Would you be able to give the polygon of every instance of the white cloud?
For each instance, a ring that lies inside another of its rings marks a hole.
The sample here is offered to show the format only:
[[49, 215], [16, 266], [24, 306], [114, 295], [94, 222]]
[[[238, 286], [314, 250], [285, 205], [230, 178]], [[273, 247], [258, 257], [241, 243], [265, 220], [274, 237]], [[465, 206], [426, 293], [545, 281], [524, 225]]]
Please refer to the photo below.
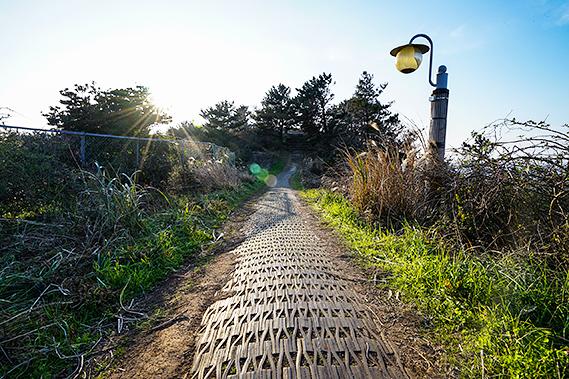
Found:
[[480, 48], [485, 45], [485, 35], [479, 31], [473, 32], [471, 27], [467, 24], [463, 23], [448, 31], [448, 38], [441, 39], [440, 52], [447, 55], [461, 54], [462, 53]]
[[558, 11], [558, 15], [557, 24], [563, 26], [561, 25], [565, 25], [569, 24], [569, 3], [567, 3], [559, 8]]
[[466, 27], [466, 24], [462, 24], [451, 31], [450, 32], [450, 37], [454, 39], [462, 39], [464, 36], [465, 31]]

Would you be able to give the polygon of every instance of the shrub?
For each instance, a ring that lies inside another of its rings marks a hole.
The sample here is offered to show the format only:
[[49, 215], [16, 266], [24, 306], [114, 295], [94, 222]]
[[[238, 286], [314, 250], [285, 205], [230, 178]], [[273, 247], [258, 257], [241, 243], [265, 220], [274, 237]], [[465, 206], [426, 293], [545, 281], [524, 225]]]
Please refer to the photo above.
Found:
[[85, 189], [79, 194], [77, 211], [74, 213], [79, 219], [76, 225], [85, 225], [85, 234], [89, 245], [117, 236], [135, 235], [142, 230], [142, 221], [147, 214], [148, 205], [151, 200], [150, 190], [137, 183], [135, 179], [137, 172], [129, 176], [122, 174], [112, 178], [101, 166], [95, 173], [83, 171], [83, 177]]
[[[455, 171], [448, 196], [452, 196], [452, 218], [464, 237], [476, 244], [496, 247], [512, 243], [519, 246], [529, 244], [541, 251], [555, 252], [567, 262], [569, 247], [569, 135], [567, 125], [557, 130], [542, 122], [519, 123], [514, 120], [500, 125], [487, 127], [482, 133], [474, 133], [472, 141], [464, 144], [458, 151], [459, 157], [455, 165]], [[511, 139], [499, 139], [494, 136], [521, 131], [527, 135]]]
[[200, 192], [205, 193], [221, 189], [235, 188], [243, 181], [249, 179], [248, 175], [244, 174], [235, 167], [225, 164], [212, 161], [201, 162], [195, 161], [192, 165], [191, 169], [194, 176]]
[[[568, 264], [569, 238], [569, 135], [565, 132], [556, 130], [545, 124], [531, 122], [520, 124], [512, 120], [502, 125], [489, 127], [484, 133], [475, 133], [471, 142], [464, 144], [457, 152], [454, 161], [444, 164], [428, 153], [417, 159], [412, 151], [408, 151], [404, 160], [396, 147], [381, 148], [371, 147], [365, 152], [346, 154], [352, 180], [348, 189], [352, 201], [361, 214], [370, 220], [397, 227], [404, 220], [414, 220], [425, 226], [435, 225], [444, 233], [449, 233], [471, 246], [482, 246], [488, 248], [532, 245], [536, 251], [552, 253], [563, 262]], [[530, 135], [512, 140], [490, 138], [499, 134], [496, 128], [510, 128], [523, 127]]]
[[195, 192], [198, 186], [190, 161], [185, 162], [185, 163], [175, 166], [170, 173], [167, 186], [169, 192], [176, 194], [183, 194], [188, 193]]
[[47, 136], [34, 136], [26, 135], [22, 136], [15, 133], [0, 133], [0, 215], [33, 217], [58, 207], [60, 203], [67, 202], [74, 187], [74, 180], [73, 169], [68, 165], [62, 162], [65, 146], [54, 145], [54, 138]]
[[139, 183], [165, 190], [170, 173], [181, 161], [182, 156], [177, 144], [161, 141], [145, 141], [121, 140], [106, 138], [98, 138], [88, 137], [86, 156], [89, 170], [96, 171], [98, 167], [103, 166], [109, 171], [119, 174], [131, 175], [134, 171], [140, 171], [136, 178]]

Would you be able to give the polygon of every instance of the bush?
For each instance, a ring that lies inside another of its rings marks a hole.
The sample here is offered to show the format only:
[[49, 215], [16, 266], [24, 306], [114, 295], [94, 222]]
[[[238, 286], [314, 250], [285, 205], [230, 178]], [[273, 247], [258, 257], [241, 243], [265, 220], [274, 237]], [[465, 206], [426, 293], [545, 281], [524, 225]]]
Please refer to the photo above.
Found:
[[303, 194], [322, 214], [324, 219], [339, 232], [364, 266], [386, 271], [389, 287], [399, 289], [408, 301], [414, 302], [423, 313], [426, 321], [434, 327], [438, 339], [444, 341], [453, 365], [460, 359], [460, 377], [485, 377], [539, 378], [566, 377], [569, 373], [569, 353], [566, 336], [569, 331], [569, 277], [567, 270], [545, 266], [540, 258], [531, 252], [507, 252], [499, 256], [473, 254], [471, 249], [449, 245], [439, 238], [437, 228], [425, 228], [413, 223], [404, 223], [396, 233], [386, 228], [377, 228], [364, 221], [349, 201], [341, 195], [324, 190], [307, 190]]
[[141, 157], [141, 162], [138, 168], [140, 172], [138, 179], [140, 183], [158, 188], [162, 190], [167, 190], [168, 180], [173, 169], [183, 164], [182, 160], [182, 156], [176, 144], [164, 142], [151, 142], [142, 146]]
[[[514, 120], [500, 125], [488, 127], [483, 133], [474, 133], [472, 141], [464, 144], [459, 150], [459, 158], [456, 163], [448, 197], [452, 197], [452, 219], [464, 238], [474, 243], [496, 248], [507, 243], [522, 246], [529, 244], [540, 251], [554, 253], [567, 264], [569, 256], [569, 136], [567, 124], [558, 131], [544, 123], [527, 122], [519, 123]], [[513, 140], [499, 139], [493, 136], [522, 131], [527, 137], [517, 137]]]
[[514, 141], [490, 139], [490, 136], [501, 135], [496, 130], [497, 126], [487, 129], [484, 134], [475, 132], [472, 142], [463, 144], [453, 162], [444, 164], [428, 153], [417, 159], [412, 151], [407, 151], [403, 160], [397, 147], [383, 148], [370, 147], [366, 152], [347, 154], [347, 160], [352, 179], [348, 189], [351, 200], [360, 213], [370, 220], [397, 227], [405, 220], [416, 221], [425, 226], [435, 225], [445, 234], [451, 235], [468, 245], [494, 249], [505, 247], [522, 247], [529, 244], [534, 250], [554, 254], [558, 262], [569, 263], [569, 192], [567, 186], [569, 182], [569, 134], [556, 130], [545, 124], [529, 122], [522, 124], [511, 121], [497, 127], [523, 127], [531, 136], [518, 138]]
[[95, 173], [84, 171], [83, 176], [85, 189], [78, 196], [78, 207], [74, 214], [78, 218], [76, 225], [85, 225], [87, 247], [116, 236], [121, 237], [137, 235], [143, 228], [142, 221], [148, 214], [148, 207], [152, 197], [151, 190], [136, 183], [135, 178], [138, 173], [136, 172], [130, 176], [123, 174], [112, 178], [101, 166]]
[[75, 185], [73, 169], [68, 165], [69, 162], [62, 163], [65, 146], [57, 145], [60, 141], [48, 136], [19, 135], [15, 133], [0, 133], [0, 216], [15, 216], [34, 217], [58, 207], [61, 202], [68, 202]]
[[195, 144], [191, 145], [159, 141], [140, 141], [137, 148], [137, 141], [86, 137], [86, 163], [82, 168], [79, 159], [80, 138], [76, 136], [36, 134], [0, 133], [0, 216], [9, 217], [32, 217], [72, 206], [85, 184], [81, 182], [80, 168], [96, 174], [101, 169], [121, 179], [125, 174], [138, 184], [155, 188], [164, 191], [170, 191], [169, 187], [173, 185], [173, 193], [180, 194], [184, 191], [208, 191], [236, 186], [244, 178], [226, 159], [219, 162], [212, 160], [211, 151], [205, 151], [206, 147], [212, 149], [213, 145]]
[[191, 163], [189, 161], [182, 164], [174, 167], [170, 174], [167, 187], [170, 192], [176, 194], [181, 194], [194, 192], [197, 190], [198, 186], [196, 179], [193, 172]]
[[0, 305], [0, 338], [4, 354], [0, 354], [0, 372], [9, 375], [27, 377], [64, 377], [71, 373], [70, 367], [76, 364], [76, 356], [90, 353], [107, 330], [101, 325], [108, 325], [118, 310], [128, 312], [128, 303], [122, 302], [150, 288], [198, 252], [199, 247], [212, 238], [212, 232], [244, 198], [260, 188], [260, 182], [242, 184], [233, 182], [237, 170], [229, 174], [225, 171], [215, 176], [224, 180], [215, 182], [215, 186], [230, 186], [230, 189], [205, 196], [167, 196], [157, 190], [138, 184], [134, 178], [139, 174], [117, 176], [99, 166], [97, 172], [75, 171], [77, 190], [59, 211], [33, 221], [22, 219], [0, 219]]

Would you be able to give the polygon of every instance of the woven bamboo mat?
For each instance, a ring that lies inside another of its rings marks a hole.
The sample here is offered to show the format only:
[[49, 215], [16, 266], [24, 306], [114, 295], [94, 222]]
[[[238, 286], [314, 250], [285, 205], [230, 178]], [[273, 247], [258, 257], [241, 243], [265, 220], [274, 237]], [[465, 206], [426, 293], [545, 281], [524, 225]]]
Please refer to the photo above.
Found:
[[196, 352], [191, 373], [193, 378], [407, 378], [397, 359], [397, 355], [380, 336], [380, 330], [362, 299], [351, 288], [349, 281], [343, 280], [330, 260], [323, 245], [299, 211], [298, 202], [293, 191], [282, 187], [268, 192], [260, 199], [245, 231], [247, 238], [234, 252], [238, 255], [236, 268], [224, 289], [225, 298], [212, 304], [204, 314], [196, 346]]

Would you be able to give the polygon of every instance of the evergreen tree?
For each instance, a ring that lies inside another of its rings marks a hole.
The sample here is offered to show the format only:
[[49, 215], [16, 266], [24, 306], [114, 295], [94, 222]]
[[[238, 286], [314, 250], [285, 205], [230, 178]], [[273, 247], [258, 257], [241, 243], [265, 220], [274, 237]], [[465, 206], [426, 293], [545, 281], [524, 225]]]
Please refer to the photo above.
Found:
[[83, 85], [75, 85], [73, 89], [66, 89], [59, 91], [63, 98], [60, 102], [61, 106], [52, 106], [48, 113], [42, 114], [48, 119], [48, 124], [67, 130], [97, 133], [110, 134], [144, 136], [148, 135], [152, 125], [171, 122], [170, 116], [152, 104], [148, 88], [141, 86], [130, 88], [107, 90], [102, 90], [93, 83]]
[[264, 129], [274, 130], [278, 132], [281, 140], [284, 141], [284, 134], [294, 123], [294, 115], [292, 105], [292, 100], [290, 96], [291, 88], [283, 84], [279, 84], [269, 89], [261, 103], [261, 109], [257, 110], [254, 117], [258, 126]]
[[248, 126], [250, 113], [247, 106], [242, 105], [240, 106], [235, 106], [235, 102], [225, 100], [201, 111], [200, 114], [206, 121], [206, 126], [218, 129], [242, 129]]
[[305, 133], [310, 137], [321, 135], [325, 137], [331, 137], [333, 132], [331, 120], [331, 102], [335, 95], [331, 93], [332, 75], [324, 73], [304, 83], [302, 87], [297, 89], [298, 93], [293, 102], [296, 118], [298, 123]]
[[12, 111], [10, 108], [6, 107], [0, 107], [0, 122], [3, 126], [4, 125], [4, 121], [12, 116]]
[[354, 94], [351, 98], [340, 103], [335, 113], [336, 122], [342, 125], [344, 138], [351, 144], [359, 146], [363, 146], [367, 140], [373, 140], [381, 144], [387, 144], [395, 141], [402, 128], [398, 116], [390, 111], [391, 102], [383, 104], [379, 99], [387, 85], [386, 83], [376, 86], [373, 82], [373, 75], [364, 71], [361, 76], [358, 83]]

